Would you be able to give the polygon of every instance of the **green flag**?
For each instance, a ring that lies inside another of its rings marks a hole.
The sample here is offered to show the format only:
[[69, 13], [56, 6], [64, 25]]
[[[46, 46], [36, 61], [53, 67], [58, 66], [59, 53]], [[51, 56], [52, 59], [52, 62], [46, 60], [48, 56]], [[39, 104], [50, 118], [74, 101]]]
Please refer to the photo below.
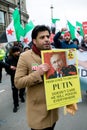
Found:
[[19, 41], [20, 41], [20, 38], [23, 37], [24, 37], [24, 29], [20, 23], [20, 14], [18, 9], [16, 8], [13, 13], [12, 16], [12, 21], [11, 22], [6, 29], [6, 33], [8, 41], [8, 42]]
[[34, 27], [34, 25], [32, 21], [31, 21], [27, 24], [26, 25], [24, 29], [24, 34], [23, 43], [25, 44], [29, 44], [27, 43], [31, 42], [31, 34]]
[[16, 8], [13, 13], [12, 17], [14, 21], [14, 26], [16, 33], [17, 40], [20, 41], [20, 38], [21, 36], [24, 37], [24, 29], [20, 22], [20, 14], [18, 9]]
[[72, 39], [76, 38], [76, 34], [77, 32], [75, 27], [68, 21], [67, 20], [67, 24], [71, 35], [71, 39]]
[[14, 18], [15, 23], [14, 23], [15, 25], [17, 21], [18, 22], [20, 23], [20, 14], [18, 8], [16, 8], [13, 13], [12, 16], [13, 20]]
[[77, 31], [81, 34], [79, 35], [84, 36], [83, 28], [81, 23], [77, 21], [76, 20], [76, 25]]
[[52, 18], [52, 23], [55, 24], [57, 22], [55, 21], [60, 21], [60, 19], [54, 18]]

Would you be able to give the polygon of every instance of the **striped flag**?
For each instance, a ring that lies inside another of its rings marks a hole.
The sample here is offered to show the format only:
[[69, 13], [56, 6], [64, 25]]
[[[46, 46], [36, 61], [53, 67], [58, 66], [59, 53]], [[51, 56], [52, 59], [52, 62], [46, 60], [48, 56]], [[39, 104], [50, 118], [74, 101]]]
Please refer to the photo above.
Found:
[[26, 25], [24, 29], [24, 34], [23, 43], [25, 44], [29, 44], [31, 41], [31, 34], [34, 27], [34, 25], [32, 21], [31, 21], [27, 24]]

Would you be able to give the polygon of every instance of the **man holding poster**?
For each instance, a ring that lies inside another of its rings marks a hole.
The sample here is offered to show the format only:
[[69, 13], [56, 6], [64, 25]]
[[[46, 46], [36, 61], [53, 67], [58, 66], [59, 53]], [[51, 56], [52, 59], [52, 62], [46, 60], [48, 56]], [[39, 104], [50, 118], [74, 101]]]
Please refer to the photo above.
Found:
[[[54, 130], [54, 125], [55, 127], [56, 122], [58, 119], [58, 108], [50, 110], [47, 110], [45, 93], [44, 84], [44, 82], [43, 75], [47, 73], [50, 68], [48, 64], [46, 63], [42, 64], [41, 51], [44, 50], [49, 50], [51, 49], [50, 42], [50, 31], [48, 27], [44, 25], [39, 25], [35, 27], [32, 32], [32, 40], [33, 44], [32, 49], [21, 54], [19, 59], [16, 71], [15, 78], [15, 84], [18, 89], [25, 87], [27, 88], [26, 91], [26, 99], [27, 111], [27, 115], [28, 123], [31, 128], [31, 130]], [[77, 111], [77, 107], [76, 104], [71, 104], [73, 105], [68, 105], [66, 111], [73, 115]]]

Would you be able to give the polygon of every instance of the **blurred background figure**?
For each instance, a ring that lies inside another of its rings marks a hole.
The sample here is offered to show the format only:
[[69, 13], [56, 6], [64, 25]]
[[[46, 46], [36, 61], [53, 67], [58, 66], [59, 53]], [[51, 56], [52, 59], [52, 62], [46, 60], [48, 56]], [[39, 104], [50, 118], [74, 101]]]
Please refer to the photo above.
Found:
[[17, 64], [19, 58], [21, 51], [20, 53], [20, 48], [17, 46], [13, 46], [10, 50], [8, 58], [7, 57], [6, 63], [10, 65], [11, 66], [15, 66], [15, 69], [14, 70], [8, 69], [6, 69], [6, 72], [10, 75], [11, 79], [12, 93], [14, 107], [13, 108], [13, 112], [17, 112], [19, 105], [19, 97], [21, 100], [21, 102], [25, 102], [24, 95], [25, 89], [21, 89], [19, 90], [15, 87], [14, 82], [14, 78]]
[[20, 50], [20, 52], [23, 52], [23, 46], [21, 42], [19, 41], [14, 41], [13, 44], [13, 46], [18, 46]]
[[74, 38], [73, 41], [73, 43], [77, 45], [79, 49], [80, 43], [79, 45], [79, 40], [76, 38]]
[[85, 50], [83, 51], [87, 51], [87, 33], [86, 36], [85, 34], [81, 43], [80, 49]]
[[24, 52], [28, 50], [30, 50], [30, 46], [26, 44], [25, 46], [24, 44], [23, 50]]
[[73, 39], [74, 44], [79, 45], [79, 40], [76, 38]]
[[54, 47], [54, 43], [53, 39], [55, 35], [56, 28], [55, 27], [51, 27], [51, 31], [50, 38], [50, 42], [52, 46], [53, 49]]

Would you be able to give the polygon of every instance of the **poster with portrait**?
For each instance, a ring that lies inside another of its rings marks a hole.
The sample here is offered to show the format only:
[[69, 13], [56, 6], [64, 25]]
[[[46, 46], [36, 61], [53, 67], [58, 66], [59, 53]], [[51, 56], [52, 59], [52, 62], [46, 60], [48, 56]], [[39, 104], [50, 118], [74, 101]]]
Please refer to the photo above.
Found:
[[51, 50], [43, 51], [41, 53], [42, 59], [42, 63], [46, 63], [49, 64], [50, 68], [48, 72], [45, 74], [44, 75], [45, 92], [46, 98], [47, 110], [53, 109], [56, 108], [65, 106], [71, 104], [76, 103], [81, 101], [81, 96], [80, 81], [78, 73], [78, 69], [77, 54], [76, 49], [53, 49], [55, 50]]

